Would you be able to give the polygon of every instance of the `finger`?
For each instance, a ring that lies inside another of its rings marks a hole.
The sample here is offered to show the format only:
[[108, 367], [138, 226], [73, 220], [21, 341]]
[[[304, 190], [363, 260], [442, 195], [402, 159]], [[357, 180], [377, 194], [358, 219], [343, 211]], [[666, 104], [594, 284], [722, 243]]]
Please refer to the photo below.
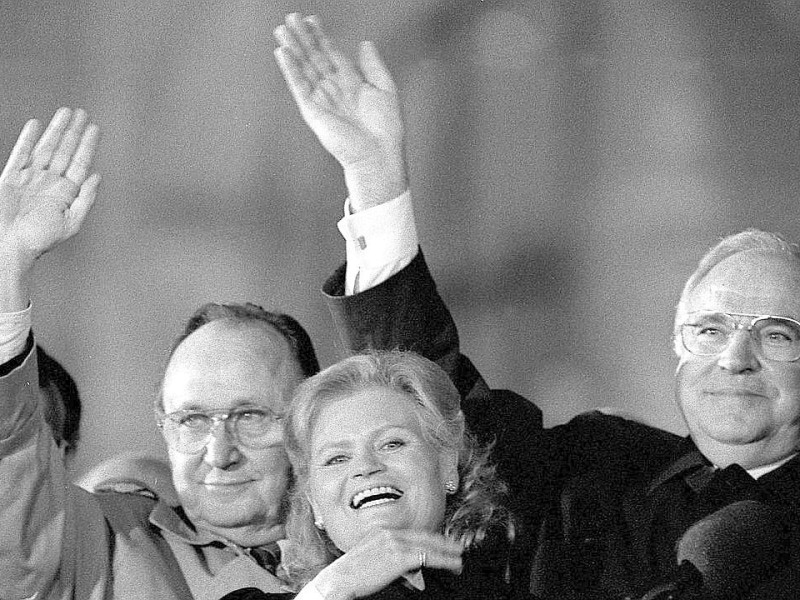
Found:
[[459, 541], [442, 535], [437, 533], [436, 534], [425, 532], [418, 532], [415, 543], [422, 548], [444, 554], [460, 556], [464, 550], [464, 545]]
[[280, 46], [286, 47], [287, 49], [292, 50], [291, 45], [293, 44], [293, 40], [291, 34], [288, 29], [286, 25], [282, 24], [276, 27], [273, 31], [273, 36], [277, 44]]
[[287, 16], [286, 21], [287, 26], [291, 31], [294, 38], [301, 47], [306, 58], [306, 66], [313, 70], [313, 75], [320, 80], [333, 70], [332, 65], [321, 53], [310, 25], [299, 13], [293, 13]]
[[72, 111], [68, 108], [60, 108], [56, 112], [41, 137], [36, 144], [33, 150], [30, 165], [39, 168], [46, 168], [49, 164], [54, 150], [58, 144], [65, 128], [69, 124]]
[[81, 109], [77, 109], [73, 114], [72, 119], [52, 157], [49, 163], [48, 169], [62, 175], [69, 165], [73, 154], [81, 139], [86, 124], [87, 116], [85, 111]]
[[442, 549], [439, 547], [431, 547], [423, 545], [411, 546], [403, 553], [400, 566], [398, 566], [408, 572], [416, 571], [423, 568], [449, 570], [456, 573], [460, 572], [462, 565], [461, 553], [457, 552], [452, 549]]
[[306, 52], [304, 45], [300, 43], [297, 34], [295, 23], [296, 19], [291, 15], [286, 16], [285, 23], [275, 28], [273, 34], [278, 44], [291, 52], [298, 64], [304, 63], [310, 60]]
[[443, 553], [436, 551], [424, 551], [418, 550], [411, 558], [411, 566], [408, 571], [417, 570], [421, 568], [448, 570], [459, 574], [463, 566], [462, 556], [448, 553]]
[[37, 119], [32, 119], [27, 121], [20, 134], [12, 150], [8, 160], [0, 176], [3, 179], [11, 173], [23, 169], [29, 161], [32, 150], [41, 130], [41, 125]]
[[298, 62], [291, 51], [284, 46], [274, 49], [274, 55], [277, 63], [283, 75], [289, 89], [298, 105], [302, 107], [307, 102], [311, 95], [313, 90], [313, 86], [308, 80]]
[[77, 148], [64, 175], [68, 179], [79, 185], [83, 183], [90, 167], [95, 153], [99, 137], [99, 128], [96, 124], [91, 123], [84, 129]]
[[[299, 41], [294, 32], [294, 28], [287, 25], [283, 25], [276, 28], [274, 35], [281, 45], [281, 47], [291, 54], [296, 67], [303, 77], [307, 79], [310, 85], [315, 85], [319, 81], [320, 77], [313, 65], [304, 47]], [[289, 20], [289, 16], [287, 16], [287, 23]]]
[[333, 45], [324, 33], [316, 15], [312, 15], [305, 18], [303, 21], [306, 26], [307, 39], [309, 44], [308, 52], [316, 69], [320, 72], [323, 77], [331, 73], [336, 72], [337, 68], [334, 59], [335, 51]]
[[68, 236], [72, 236], [77, 232], [87, 216], [95, 201], [101, 178], [99, 174], [92, 174], [81, 186], [77, 197], [70, 206], [67, 227]]
[[359, 51], [359, 66], [365, 78], [370, 84], [383, 91], [392, 92], [395, 90], [395, 85], [391, 74], [379, 54], [374, 44], [370, 41], [366, 41], [361, 43]]

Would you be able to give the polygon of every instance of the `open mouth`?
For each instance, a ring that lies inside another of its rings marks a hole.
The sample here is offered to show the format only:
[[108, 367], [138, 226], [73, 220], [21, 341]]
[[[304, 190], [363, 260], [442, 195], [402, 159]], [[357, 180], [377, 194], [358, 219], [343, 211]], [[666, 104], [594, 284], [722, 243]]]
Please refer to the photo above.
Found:
[[369, 506], [375, 506], [396, 501], [402, 497], [403, 491], [390, 486], [381, 486], [361, 491], [353, 496], [350, 503], [351, 508], [358, 509]]

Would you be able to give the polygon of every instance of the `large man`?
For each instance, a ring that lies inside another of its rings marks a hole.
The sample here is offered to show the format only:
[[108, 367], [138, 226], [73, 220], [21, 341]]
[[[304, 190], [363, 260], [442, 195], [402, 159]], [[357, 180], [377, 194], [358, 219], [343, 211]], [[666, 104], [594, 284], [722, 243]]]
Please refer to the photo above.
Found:
[[44, 419], [37, 387], [36, 355], [30, 327], [29, 281], [36, 258], [77, 232], [94, 200], [100, 178], [88, 175], [97, 140], [97, 129], [81, 110], [59, 109], [40, 138], [36, 121], [27, 123], [0, 178], [0, 419], [0, 589], [0, 598], [159, 599], [219, 598], [233, 589], [252, 587], [279, 594], [285, 587], [274, 573], [279, 542], [283, 537], [284, 500], [290, 478], [288, 462], [283, 449], [280, 418], [284, 404], [297, 381], [319, 369], [308, 336], [292, 318], [268, 313], [255, 306], [204, 306], [191, 320], [171, 353], [156, 410], [169, 450], [173, 481], [180, 505], [176, 508], [150, 495], [115, 493], [91, 494], [67, 483], [63, 461]]
[[[530, 557], [532, 590], [547, 598], [637, 598], [670, 579], [674, 584], [688, 572], [678, 568], [676, 542], [704, 572], [702, 597], [795, 598], [800, 580], [800, 501], [797, 493], [800, 467], [800, 252], [774, 235], [748, 231], [725, 241], [707, 256], [685, 288], [675, 323], [675, 347], [679, 357], [676, 396], [692, 436], [683, 439], [617, 418], [592, 414], [550, 431], [529, 448], [518, 448], [519, 455], [544, 455], [545, 490], [527, 489], [511, 474], [511, 488], [528, 527], [540, 517], [518, 498], [538, 494], [546, 512], [535, 556]], [[459, 350], [456, 329], [418, 250], [402, 157], [402, 128], [396, 93], [390, 75], [369, 43], [362, 46], [358, 69], [333, 48], [314, 20], [292, 15], [276, 31], [276, 57], [303, 117], [324, 145], [343, 166], [350, 195], [340, 230], [347, 240], [347, 265], [326, 284], [331, 310], [344, 341], [352, 349], [396, 346], [414, 349], [439, 362], [450, 373], [469, 405], [477, 397], [491, 397], [491, 392]], [[747, 521], [757, 518], [760, 524], [746, 529]], [[701, 585], [684, 578], [682, 586]]]

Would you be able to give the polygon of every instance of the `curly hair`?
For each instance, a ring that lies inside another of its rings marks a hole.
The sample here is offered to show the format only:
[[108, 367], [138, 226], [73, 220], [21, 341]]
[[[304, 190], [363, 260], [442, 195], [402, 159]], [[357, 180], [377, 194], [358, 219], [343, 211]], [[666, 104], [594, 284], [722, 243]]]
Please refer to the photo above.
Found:
[[499, 525], [511, 539], [513, 535], [512, 517], [503, 503], [508, 487], [498, 476], [489, 459], [490, 447], [480, 446], [465, 428], [459, 393], [444, 371], [434, 363], [412, 352], [392, 351], [371, 351], [344, 359], [299, 385], [290, 404], [285, 423], [284, 441], [294, 472], [294, 484], [290, 498], [290, 509], [286, 525], [288, 544], [283, 557], [283, 565], [294, 584], [303, 585], [342, 554], [325, 532], [316, 528], [308, 496], [311, 433], [321, 409], [332, 401], [372, 386], [379, 386], [404, 393], [414, 400], [414, 406], [426, 439], [439, 452], [456, 451], [458, 458], [459, 485], [455, 493], [447, 497], [442, 533], [469, 546], [481, 544], [490, 529], [494, 531]]

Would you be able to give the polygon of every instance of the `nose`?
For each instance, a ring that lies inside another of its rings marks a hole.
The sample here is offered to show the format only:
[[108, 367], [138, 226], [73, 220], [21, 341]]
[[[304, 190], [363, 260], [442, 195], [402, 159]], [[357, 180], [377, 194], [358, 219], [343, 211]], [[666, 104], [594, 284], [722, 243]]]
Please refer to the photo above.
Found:
[[384, 465], [374, 451], [370, 450], [366, 450], [358, 453], [358, 454], [351, 463], [353, 477], [368, 477], [384, 470]]
[[235, 439], [232, 433], [224, 422], [216, 421], [213, 426], [207, 443], [205, 447], [204, 461], [211, 466], [216, 468], [223, 469], [228, 468], [240, 460], [241, 454]]
[[717, 364], [723, 369], [730, 372], [738, 373], [757, 370], [760, 366], [759, 360], [755, 352], [753, 339], [750, 332], [744, 329], [739, 329], [733, 333], [732, 337], [727, 347], [718, 355]]

